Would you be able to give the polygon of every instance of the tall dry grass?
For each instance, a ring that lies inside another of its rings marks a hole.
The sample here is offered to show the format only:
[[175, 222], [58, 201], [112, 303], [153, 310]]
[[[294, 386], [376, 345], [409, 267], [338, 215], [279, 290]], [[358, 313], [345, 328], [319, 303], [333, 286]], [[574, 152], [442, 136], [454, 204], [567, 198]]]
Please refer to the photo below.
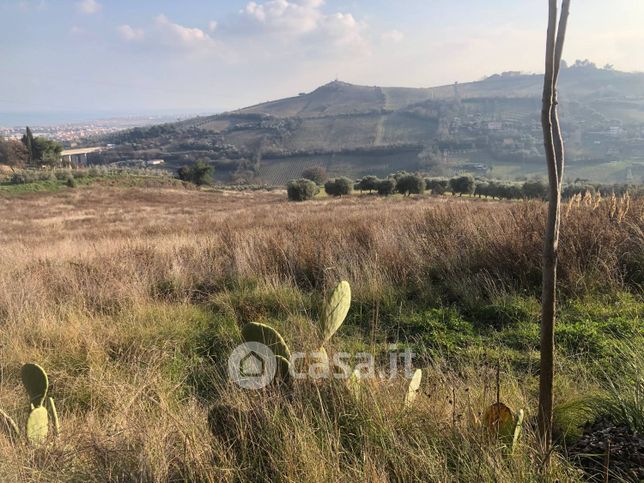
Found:
[[[545, 469], [531, 430], [516, 455], [510, 457], [472, 423], [482, 408], [493, 400], [489, 371], [437, 364], [428, 371], [419, 403], [410, 411], [403, 411], [401, 382], [366, 387], [367, 397], [352, 400], [340, 384], [300, 385], [291, 394], [272, 390], [250, 395], [231, 386], [222, 375], [222, 360], [237, 341], [239, 324], [275, 310], [287, 315], [288, 333], [302, 343], [311, 331], [309, 303], [339, 278], [350, 280], [356, 300], [409, 299], [431, 304], [454, 303], [467, 307], [506, 292], [538, 293], [544, 206], [538, 202], [502, 203], [429, 198], [410, 200], [363, 197], [295, 204], [285, 202], [283, 193], [218, 193], [173, 190], [97, 188], [47, 196], [40, 195], [0, 200], [2, 257], [0, 263], [0, 406], [21, 421], [25, 416], [25, 399], [18, 375], [22, 362], [37, 361], [49, 370], [63, 423], [63, 435], [44, 449], [12, 444], [0, 436], [0, 481], [330, 481], [492, 481], [573, 480], [580, 476], [558, 457]], [[619, 221], [608, 204], [572, 207], [564, 220], [560, 275], [563, 294], [642, 289], [644, 202], [634, 200]], [[534, 408], [534, 384], [504, 367], [503, 394], [516, 407]], [[215, 437], [208, 428], [208, 411], [225, 401], [238, 408], [229, 421], [231, 436]], [[262, 301], [243, 298], [247, 283], [265, 287]], [[583, 391], [584, 383], [566, 390]]]

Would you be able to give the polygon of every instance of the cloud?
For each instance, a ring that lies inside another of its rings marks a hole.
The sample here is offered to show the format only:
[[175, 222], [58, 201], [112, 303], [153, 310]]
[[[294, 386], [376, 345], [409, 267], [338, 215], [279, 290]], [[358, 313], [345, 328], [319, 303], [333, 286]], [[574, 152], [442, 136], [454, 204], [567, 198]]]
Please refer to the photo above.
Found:
[[[148, 50], [182, 51], [201, 56], [205, 54], [218, 53], [217, 49], [218, 45], [206, 30], [194, 27], [186, 26], [174, 22], [163, 14], [159, 14], [151, 22], [143, 27], [140, 27], [124, 24], [116, 28], [117, 36], [123, 41], [129, 43], [139, 43], [141, 48]], [[216, 29], [212, 22], [208, 29]]]
[[214, 47], [214, 41], [212, 37], [204, 31], [198, 28], [188, 27], [172, 22], [164, 14], [156, 16], [155, 23], [159, 37], [162, 42], [172, 46], [177, 46], [189, 49], [201, 49]]
[[340, 12], [330, 13], [324, 12], [324, 0], [266, 0], [261, 2], [250, 1], [232, 17], [220, 23], [213, 18], [202, 27], [179, 24], [163, 14], [157, 15], [151, 24], [139, 28], [126, 24], [117, 28], [120, 39], [127, 42], [142, 41], [141, 46], [147, 49], [161, 48], [187, 51], [199, 55], [215, 55], [232, 63], [261, 61], [274, 62], [276, 58], [289, 58], [324, 59], [355, 57], [370, 54], [370, 44], [367, 25], [355, 18], [353, 14]]
[[98, 13], [102, 9], [102, 5], [96, 0], [82, 0], [76, 3], [78, 11], [84, 14], [90, 15]]
[[[356, 54], [360, 51], [368, 52], [369, 42], [365, 36], [366, 24], [357, 20], [352, 14], [342, 12], [328, 13], [322, 8], [325, 4], [324, 0], [267, 0], [262, 2], [251, 1], [240, 11], [236, 23], [224, 26], [223, 31], [248, 40], [256, 39], [255, 45], [273, 45], [277, 42], [282, 43], [281, 53], [289, 55], [299, 52], [308, 56], [320, 54], [327, 57], [338, 53], [338, 48], [342, 48], [343, 52]], [[268, 57], [275, 55], [274, 48], [265, 52]]]
[[381, 36], [381, 38], [384, 42], [397, 44], [403, 41], [405, 37], [404, 33], [401, 32], [397, 30], [392, 30], [390, 31], [384, 32]]
[[145, 33], [143, 29], [130, 27], [132, 26], [125, 24], [118, 27], [117, 31], [120, 37], [124, 40], [130, 42], [143, 40], [145, 36]]
[[269, 0], [262, 3], [250, 2], [239, 13], [249, 26], [260, 30], [279, 32], [284, 35], [298, 35], [311, 32], [317, 29], [324, 16], [320, 9], [324, 2], [320, 0]]

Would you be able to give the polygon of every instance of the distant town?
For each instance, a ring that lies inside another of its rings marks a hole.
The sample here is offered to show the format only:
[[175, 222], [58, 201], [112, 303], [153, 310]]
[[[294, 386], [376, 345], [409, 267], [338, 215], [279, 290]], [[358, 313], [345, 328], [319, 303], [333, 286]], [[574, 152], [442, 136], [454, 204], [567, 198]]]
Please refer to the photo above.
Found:
[[[82, 122], [73, 122], [48, 125], [30, 125], [34, 136], [44, 136], [52, 140], [60, 142], [67, 148], [76, 147], [81, 141], [98, 137], [128, 129], [166, 123], [189, 118], [195, 115], [186, 115], [162, 116], [137, 116], [90, 120]], [[0, 137], [11, 139], [21, 139], [25, 132], [25, 125], [6, 126], [0, 125]]]

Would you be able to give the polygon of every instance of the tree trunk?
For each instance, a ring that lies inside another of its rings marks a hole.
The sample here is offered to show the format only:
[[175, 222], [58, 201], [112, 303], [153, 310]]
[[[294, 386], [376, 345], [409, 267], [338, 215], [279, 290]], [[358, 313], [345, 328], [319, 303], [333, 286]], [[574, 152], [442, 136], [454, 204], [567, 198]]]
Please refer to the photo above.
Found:
[[542, 310], [540, 356], [539, 409], [538, 417], [540, 437], [547, 452], [550, 448], [552, 439], [553, 393], [554, 369], [554, 349], [555, 345], [554, 332], [556, 316], [556, 282], [561, 204], [561, 193], [564, 169], [564, 145], [557, 112], [557, 83], [566, 30], [570, 0], [563, 0], [561, 17], [557, 28], [557, 0], [549, 0], [549, 15], [546, 48], [546, 58], [541, 119], [549, 181], [548, 209], [544, 240], [542, 291]]

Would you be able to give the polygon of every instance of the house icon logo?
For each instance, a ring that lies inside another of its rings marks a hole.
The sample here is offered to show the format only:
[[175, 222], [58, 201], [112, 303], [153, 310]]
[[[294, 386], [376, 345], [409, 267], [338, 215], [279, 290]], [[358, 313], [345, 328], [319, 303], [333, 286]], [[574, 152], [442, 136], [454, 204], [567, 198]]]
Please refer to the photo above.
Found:
[[275, 356], [269, 347], [263, 344], [256, 342], [246, 342], [236, 347], [231, 354], [228, 360], [228, 371], [230, 379], [241, 387], [247, 389], [261, 389], [271, 383], [275, 375], [277, 368]]
[[240, 362], [240, 373], [245, 377], [261, 377], [264, 372], [265, 368], [264, 361], [260, 355], [253, 351], [250, 351]]

